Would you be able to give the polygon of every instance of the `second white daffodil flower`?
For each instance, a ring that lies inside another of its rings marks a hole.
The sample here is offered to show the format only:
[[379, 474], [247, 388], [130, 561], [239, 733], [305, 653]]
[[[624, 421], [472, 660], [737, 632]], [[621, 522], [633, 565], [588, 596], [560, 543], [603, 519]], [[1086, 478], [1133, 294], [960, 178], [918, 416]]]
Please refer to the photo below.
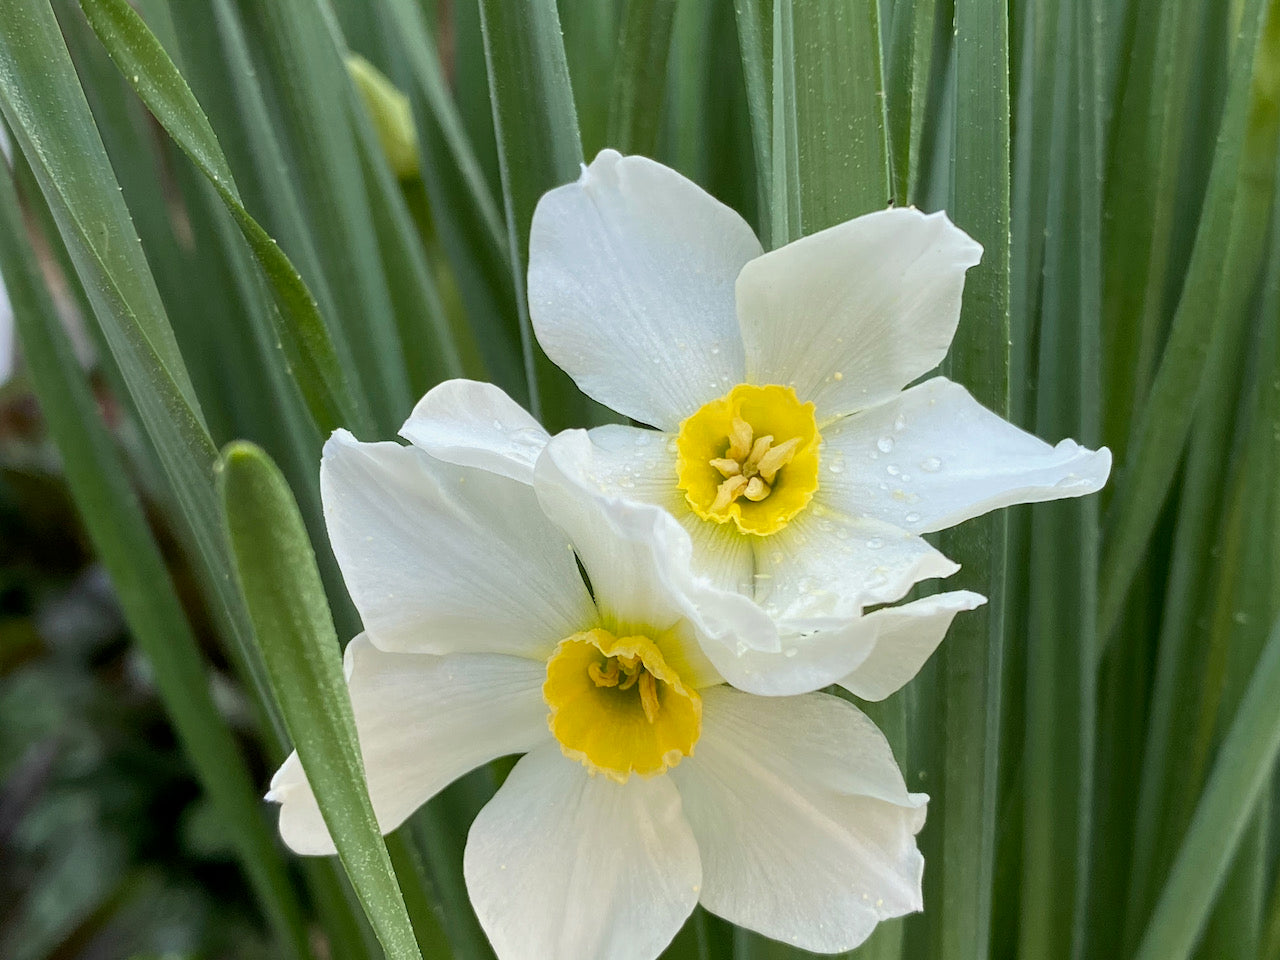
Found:
[[[371, 798], [382, 830], [390, 831], [453, 779], [499, 756], [525, 754], [470, 828], [463, 865], [470, 898], [500, 960], [653, 960], [698, 903], [744, 927], [820, 952], [845, 951], [861, 943], [881, 919], [920, 909], [922, 861], [914, 839], [924, 820], [924, 795], [908, 793], [885, 740], [870, 721], [845, 700], [819, 693], [787, 698], [755, 697], [727, 687], [700, 650], [706, 637], [699, 613], [669, 583], [667, 564], [688, 552], [688, 539], [667, 513], [645, 504], [609, 508], [581, 497], [549, 458], [529, 464], [517, 434], [498, 457], [478, 446], [460, 449], [493, 467], [452, 465], [395, 443], [361, 443], [340, 430], [327, 444], [320, 478], [330, 541], [367, 632], [346, 649], [347, 675]], [[284, 840], [301, 854], [333, 853], [332, 841], [295, 753], [271, 782]], [[472, 387], [475, 412], [486, 392]]]

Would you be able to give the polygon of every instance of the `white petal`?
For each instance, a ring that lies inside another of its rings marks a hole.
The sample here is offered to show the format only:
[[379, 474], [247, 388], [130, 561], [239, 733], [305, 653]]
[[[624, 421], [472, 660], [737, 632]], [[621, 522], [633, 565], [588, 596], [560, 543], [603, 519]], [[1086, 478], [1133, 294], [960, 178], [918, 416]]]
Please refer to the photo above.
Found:
[[865, 606], [898, 601], [914, 584], [922, 580], [953, 575], [960, 567], [919, 537], [876, 519], [853, 516], [831, 509], [826, 501], [815, 501], [777, 533], [760, 539], [755, 548], [757, 575], [756, 600], [777, 620], [793, 622], [797, 628], [831, 619], [840, 620], [859, 615]]
[[663, 509], [604, 493], [590, 480], [583, 465], [590, 462], [591, 441], [583, 431], [562, 432], [549, 443], [535, 469], [535, 487], [544, 512], [570, 536], [586, 572], [605, 625], [612, 630], [634, 630], [652, 635], [682, 624], [693, 632], [694, 643], [685, 646], [677, 671], [692, 670], [694, 686], [720, 680], [710, 663], [740, 647], [756, 646], [777, 650], [777, 631], [769, 617], [746, 596], [721, 589], [690, 571], [692, 548], [687, 532]]
[[539, 343], [550, 358], [570, 374], [584, 393], [629, 417], [670, 430], [701, 406], [743, 380], [743, 353], [734, 307], [734, 282], [744, 265], [762, 251], [746, 221], [683, 176], [654, 161], [603, 150], [576, 182], [551, 191], [539, 201], [531, 225], [528, 288], [531, 318]]
[[941, 642], [956, 614], [962, 611], [973, 610], [987, 601], [981, 595], [966, 591], [956, 591], [929, 596], [900, 606], [882, 608], [868, 615], [867, 620], [873, 621], [877, 629], [874, 647], [867, 658], [852, 672], [840, 681], [841, 685], [857, 696], [867, 700], [878, 701], [897, 691], [916, 675]]
[[676, 435], [646, 428], [611, 424], [587, 430], [592, 446], [583, 453], [591, 455], [582, 465], [585, 474], [598, 485], [626, 498], [660, 506], [675, 515], [684, 498], [676, 483]]
[[480, 468], [531, 484], [533, 465], [550, 436], [533, 417], [495, 385], [456, 378], [437, 385], [420, 400], [399, 434], [433, 456], [453, 464]]
[[688, 509], [682, 498], [678, 518], [692, 541], [692, 569], [696, 575], [721, 589], [755, 597], [755, 538], [740, 533], [732, 523], [715, 523], [704, 520]]
[[838, 682], [858, 669], [876, 648], [878, 629], [873, 615], [855, 617], [802, 634], [787, 633], [787, 624], [779, 624], [780, 638], [777, 650], [762, 650], [743, 647], [724, 653], [712, 649], [712, 662], [728, 683], [745, 692], [762, 696], [789, 696], [808, 693]]
[[597, 616], [565, 535], [543, 516], [530, 486], [486, 471], [448, 465], [413, 447], [389, 443], [360, 443], [344, 431], [337, 431], [326, 445], [321, 470], [321, 487], [330, 539], [349, 591], [372, 642], [390, 652], [449, 653], [510, 653], [545, 660], [558, 641], [595, 623]]
[[746, 353], [749, 382], [793, 385], [802, 400], [815, 402], [821, 421], [877, 404], [937, 365], [946, 354], [958, 323], [965, 270], [980, 260], [981, 247], [940, 213], [926, 215], [914, 209], [892, 209], [869, 214], [806, 237], [756, 259], [744, 268], [737, 282], [738, 311]]
[[566, 759], [553, 744], [525, 756], [471, 826], [464, 857], [464, 871], [471, 902], [500, 960], [544, 960], [550, 958], [605, 960], [653, 960], [670, 941], [696, 905], [701, 878], [698, 850], [680, 805], [680, 797], [669, 777], [633, 778], [621, 785], [601, 776], [591, 777], [579, 763]]
[[883, 607], [863, 616], [810, 623], [809, 629], [798, 632], [787, 621], [780, 622], [781, 648], [777, 651], [742, 650], [730, 663], [712, 660], [728, 682], [742, 691], [763, 696], [790, 696], [814, 691], [837, 682], [866, 700], [882, 700], [912, 679], [940, 644], [956, 614], [987, 602], [983, 596], [965, 590], [928, 596], [899, 606]]
[[823, 482], [828, 498], [846, 510], [863, 513], [918, 533], [940, 530], [1004, 506], [1087, 495], [1101, 488], [1110, 473], [1111, 453], [1105, 448], [1093, 452], [1068, 439], [1052, 446], [1009, 423], [981, 405], [961, 386], [939, 376], [907, 390], [887, 402], [823, 428], [823, 464], [840, 463], [840, 472], [824, 471]]
[[[546, 674], [542, 664], [510, 656], [457, 654], [446, 656], [383, 653], [361, 634], [348, 645], [345, 662], [352, 704], [373, 806], [382, 832], [393, 830], [437, 792], [473, 768], [501, 756], [528, 751], [551, 738], [546, 723], [547, 708], [540, 689]], [[280, 830], [285, 843], [297, 853], [312, 855], [332, 854], [335, 849], [295, 751], [273, 778], [268, 799], [281, 804]]]
[[785, 699], [757, 698], [722, 686], [704, 692], [703, 733], [693, 755], [673, 770], [703, 861], [703, 888], [700, 901], [708, 910], [733, 922], [808, 950], [829, 953], [848, 951], [863, 942], [879, 921], [921, 909], [922, 858], [913, 839], [923, 824], [926, 796], [908, 793], [885, 740], [872, 723], [847, 702], [821, 693]]

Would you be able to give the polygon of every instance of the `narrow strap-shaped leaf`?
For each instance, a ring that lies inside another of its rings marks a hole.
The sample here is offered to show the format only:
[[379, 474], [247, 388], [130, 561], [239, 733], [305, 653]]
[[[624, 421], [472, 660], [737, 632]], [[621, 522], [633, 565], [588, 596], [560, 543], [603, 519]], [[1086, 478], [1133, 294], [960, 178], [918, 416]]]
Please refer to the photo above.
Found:
[[[603, 148], [617, 145], [608, 132], [611, 106], [617, 87], [621, 59], [618, 52], [619, 37], [625, 17], [631, 13], [630, 5], [617, 0], [568, 0], [557, 5], [564, 35], [564, 43], [584, 153], [591, 157]], [[477, 17], [474, 26], [478, 35], [478, 7], [467, 5], [464, 9], [463, 17]], [[692, 12], [692, 5], [675, 3], [677, 14]], [[713, 5], [699, 5], [701, 13], [707, 13]], [[636, 91], [638, 96], [651, 97], [654, 93]], [[472, 28], [469, 20], [465, 28]]]
[[[925, 901], [932, 903], [932, 955], [939, 958], [986, 958], [990, 949], [991, 893], [995, 854], [996, 811], [1007, 539], [1006, 517], [998, 514], [977, 519], [941, 534], [942, 551], [964, 566], [955, 583], [989, 596], [990, 604], [959, 619], [939, 652], [937, 707], [942, 716], [938, 780], [928, 785], [938, 796], [944, 828], [933, 850], [935, 863], [948, 864], [946, 869], [926, 873]], [[989, 408], [1006, 414], [1009, 406], [1010, 144], [1008, 26], [1006, 5], [985, 0], [957, 0], [955, 11], [955, 117], [949, 215], [985, 247], [982, 262], [967, 273], [960, 324], [948, 358], [949, 374]]]
[[242, 441], [229, 445], [220, 457], [218, 475], [227, 532], [237, 571], [256, 630], [272, 689], [339, 856], [383, 947], [392, 960], [422, 960], [369, 796], [337, 639], [315, 558], [293, 496], [277, 467], [261, 449]]
[[508, 243], [530, 396], [530, 408], [551, 429], [572, 425], [582, 426], [590, 408], [569, 379], [546, 359], [534, 339], [525, 292], [528, 238], [534, 208], [543, 192], [576, 179], [583, 156], [557, 11], [553, 0], [535, 0], [514, 4], [499, 0], [479, 0], [503, 188]]
[[1280, 743], [1280, 622], [1275, 623], [1244, 698], [1226, 736], [1188, 832], [1134, 960], [1183, 960], [1190, 956], [1262, 790], [1270, 778]]
[[48, 429], [61, 455], [62, 468], [96, 552], [110, 576], [134, 639], [150, 661], [162, 701], [202, 786], [220, 814], [227, 835], [284, 950], [297, 959], [309, 956], [302, 914], [277, 847], [262, 816], [257, 792], [230, 730], [214, 704], [200, 651], [141, 507], [104, 425], [54, 306], [43, 285], [33, 252], [22, 240], [25, 232], [10, 174], [0, 162], [0, 269], [10, 299], [26, 362]]
[[1273, 67], [1280, 58], [1280, 2], [1252, 0], [1243, 12], [1235, 67], [1222, 122], [1207, 196], [1188, 273], [1170, 334], [1146, 404], [1140, 415], [1109, 511], [1108, 536], [1103, 559], [1099, 634], [1102, 650], [1114, 632], [1129, 588], [1140, 567], [1145, 550], [1174, 477], [1186, 440], [1212, 340], [1225, 335], [1227, 325], [1241, 323], [1263, 254], [1280, 132], [1280, 72]]
[[[619, 42], [618, 59], [608, 117], [607, 145], [623, 152], [653, 156], [656, 152], [673, 23], [677, 5], [675, 0], [627, 0], [625, 17]], [[700, 132], [690, 130], [680, 133], [686, 137], [698, 137]]]
[[419, 948], [424, 958], [435, 960], [450, 957], [451, 949], [438, 911], [441, 907], [432, 900], [433, 889], [427, 867], [407, 828], [401, 828], [386, 837], [385, 841], [389, 856], [405, 901], [407, 912], [411, 920]]
[[1209, 41], [1203, 35], [1203, 0], [1165, 0], [1138, 6], [1144, 23], [1135, 37], [1126, 66], [1127, 83], [1118, 101], [1114, 157], [1109, 187], [1104, 330], [1106, 334], [1108, 440], [1123, 460], [1132, 422], [1149, 390], [1171, 304], [1167, 292], [1171, 273], [1186, 265], [1178, 263], [1178, 231], [1194, 227], [1194, 219], [1185, 216], [1186, 202], [1179, 179], [1189, 146], [1184, 132], [1194, 113], [1186, 108], [1195, 74], [1205, 61], [1198, 48]]
[[800, 199], [800, 232], [809, 235], [856, 216], [889, 206], [892, 196], [878, 7], [876, 0], [843, 0], [837, 3], [801, 3], [793, 5], [792, 16], [797, 152]]
[[[1025, 776], [1020, 907], [1019, 949], [1026, 957], [1083, 956], [1089, 894], [1097, 683], [1095, 660], [1099, 525], [1097, 497], [1040, 505], [1032, 513], [1028, 603], [1026, 715], [1023, 766]], [[1035, 433], [1056, 439], [1067, 435], [1095, 447], [1100, 435], [1098, 322], [1101, 276], [1098, 254], [1101, 224], [1101, 172], [1100, 117], [1092, 52], [1093, 20], [1087, 2], [1057, 4], [1047, 202], [1034, 417]]]
[[1263, 936], [1259, 956], [1263, 960], [1280, 960], [1280, 879], [1273, 879], [1271, 893], [1265, 911]]
[[774, 249], [802, 237], [799, 143], [794, 5], [792, 0], [772, 0], [772, 52], [770, 82], [771, 103], [770, 122], [771, 146], [770, 150], [771, 166], [767, 172], [770, 180], [769, 243]]
[[923, 107], [913, 101], [914, 60], [916, 36], [915, 19], [929, 4], [920, 0], [916, 2], [895, 4], [890, 7], [887, 44], [884, 53], [885, 97], [886, 120], [890, 144], [890, 167], [895, 201], [905, 206], [910, 192], [909, 181], [911, 144], [910, 139], [911, 124], [914, 113]]
[[210, 181], [243, 234], [263, 272], [278, 308], [278, 333], [296, 381], [322, 434], [344, 424], [369, 426], [368, 416], [351, 396], [327, 330], [310, 291], [281, 248], [246, 211], [215, 134], [196, 99], [160, 43], [126, 0], [82, 0], [81, 6], [95, 32], [127, 80], [175, 142]]
[[738, 40], [742, 61], [757, 176], [757, 204], [759, 212], [761, 241], [768, 247], [777, 245], [769, 234], [772, 205], [772, 82], [773, 16], [771, 0], [734, 0]]
[[251, 631], [242, 599], [231, 580], [211, 471], [217, 452], [192, 397], [189, 377], [172, 341], [166, 317], [61, 36], [48, 0], [0, 0], [0, 107], [31, 167], [108, 345], [165, 472], [171, 494], [193, 544], [205, 587], [214, 595], [213, 612], [231, 643], [229, 650], [271, 719], [268, 688], [250, 639]]
[[[892, 199], [878, 10], [875, 0], [846, 0], [833, 4], [814, 4], [777, 0], [772, 5], [772, 57], [769, 78], [770, 104], [768, 166], [758, 173], [769, 180], [769, 243], [775, 247], [888, 205]], [[739, 5], [739, 25], [753, 44], [758, 15], [749, 5]], [[750, 70], [761, 69], [743, 42], [744, 63]], [[752, 96], [753, 78], [748, 75], [748, 94]]]

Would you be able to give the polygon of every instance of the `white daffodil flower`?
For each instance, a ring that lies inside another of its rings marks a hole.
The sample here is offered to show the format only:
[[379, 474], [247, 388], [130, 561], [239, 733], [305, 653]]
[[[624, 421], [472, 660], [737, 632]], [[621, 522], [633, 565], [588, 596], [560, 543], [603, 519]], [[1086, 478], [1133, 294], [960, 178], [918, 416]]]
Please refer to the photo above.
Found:
[[[736, 634], [732, 641], [781, 661], [763, 674], [751, 663], [736, 672], [724, 656], [715, 660], [732, 684], [761, 692], [792, 692], [796, 684], [844, 667], [840, 659], [811, 663], [839, 646], [816, 641], [831, 629], [850, 629], [866, 608], [898, 601], [920, 580], [949, 576], [959, 568], [920, 536], [1007, 505], [1085, 495], [1100, 489], [1110, 472], [1110, 452], [1086, 450], [1070, 439], [1051, 447], [979, 405], [964, 388], [940, 376], [909, 387], [943, 360], [958, 325], [965, 270], [979, 262], [981, 247], [943, 215], [893, 208], [853, 219], [765, 254], [746, 221], [691, 182], [659, 163], [606, 150], [571, 184], [552, 190], [538, 203], [531, 229], [528, 286], [531, 317], [540, 345], [588, 396], [654, 429], [612, 425], [551, 444], [566, 474], [580, 476], [582, 495], [649, 502], [675, 515], [692, 539], [695, 574], [752, 598], [777, 624], [772, 634]], [[936, 622], [981, 601], [972, 594], [945, 594], [888, 616]], [[797, 665], [780, 662], [794, 652]]]
[[[920, 909], [923, 862], [913, 838], [924, 822], [926, 796], [909, 793], [882, 734], [849, 702], [820, 692], [789, 698], [760, 698], [728, 687], [701, 651], [703, 613], [670, 587], [669, 564], [689, 562], [689, 538], [666, 512], [643, 503], [607, 509], [566, 483], [552, 458], [530, 456], [543, 441], [530, 419], [528, 436], [495, 427], [490, 448], [459, 447], [477, 466], [457, 466], [396, 443], [360, 443], [341, 431], [326, 445], [321, 474], [326, 520], [333, 548], [367, 631], [347, 646], [346, 670], [371, 797], [382, 829], [388, 832], [455, 778], [499, 756], [525, 754], [470, 829], [463, 866], [471, 901], [501, 960], [653, 960], [698, 903], [733, 922], [810, 950], [839, 953], [860, 944], [880, 920]], [[333, 846], [296, 754], [276, 773], [269, 798], [280, 804], [280, 830], [287, 844], [300, 854], [332, 854]], [[486, 390], [471, 384], [471, 417], [484, 408]], [[424, 424], [412, 419], [403, 432], [411, 438]]]

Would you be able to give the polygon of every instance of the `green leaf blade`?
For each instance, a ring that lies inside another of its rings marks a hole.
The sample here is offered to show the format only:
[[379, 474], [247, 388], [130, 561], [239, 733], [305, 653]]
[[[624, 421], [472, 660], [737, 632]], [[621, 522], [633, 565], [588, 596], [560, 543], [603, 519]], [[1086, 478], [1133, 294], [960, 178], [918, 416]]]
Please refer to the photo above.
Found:
[[368, 794], [352, 710], [341, 663], [340, 650], [315, 558], [293, 496], [275, 464], [258, 447], [239, 441], [226, 447], [219, 461], [218, 478], [228, 538], [274, 694], [339, 855], [381, 943], [392, 960], [421, 960], [414, 932]]

